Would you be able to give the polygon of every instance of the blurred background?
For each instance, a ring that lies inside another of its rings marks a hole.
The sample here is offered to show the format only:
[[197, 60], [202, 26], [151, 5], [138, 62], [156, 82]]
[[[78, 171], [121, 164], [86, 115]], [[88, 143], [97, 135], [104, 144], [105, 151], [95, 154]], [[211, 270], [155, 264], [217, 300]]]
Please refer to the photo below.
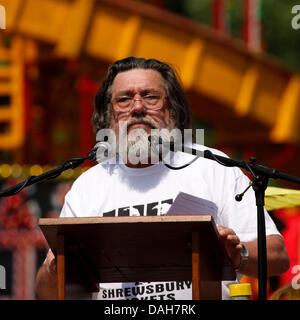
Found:
[[[205, 145], [223, 150], [232, 158], [248, 160], [253, 155], [259, 163], [299, 177], [300, 135], [300, 60], [298, 54], [300, 50], [300, 17], [291, 11], [297, 2], [282, 0], [147, 0], [142, 1], [116, 0], [0, 0], [0, 5], [4, 6], [6, 14], [6, 28], [0, 31], [0, 188], [4, 189], [34, 175], [38, 175], [59, 165], [70, 158], [86, 155], [96, 142], [90, 120], [93, 110], [93, 100], [109, 65], [114, 61], [129, 56], [155, 58], [170, 63], [179, 73], [194, 116], [194, 128], [205, 128]], [[6, 284], [0, 288], [0, 299], [36, 299], [34, 281], [37, 269], [44, 259], [47, 245], [38, 227], [38, 219], [42, 217], [57, 217], [63, 204], [64, 196], [77, 176], [93, 164], [89, 163], [80, 168], [67, 171], [58, 178], [25, 189], [16, 196], [0, 199], [0, 264], [6, 268]], [[291, 283], [296, 275], [294, 266], [300, 265], [300, 208], [292, 204], [268, 209], [283, 236], [290, 256], [291, 267], [283, 276], [270, 278], [268, 282], [268, 297], [276, 290]], [[269, 185], [300, 190], [299, 185], [273, 180]], [[257, 299], [257, 280], [245, 277], [241, 281], [251, 282], [253, 290], [252, 299]]]

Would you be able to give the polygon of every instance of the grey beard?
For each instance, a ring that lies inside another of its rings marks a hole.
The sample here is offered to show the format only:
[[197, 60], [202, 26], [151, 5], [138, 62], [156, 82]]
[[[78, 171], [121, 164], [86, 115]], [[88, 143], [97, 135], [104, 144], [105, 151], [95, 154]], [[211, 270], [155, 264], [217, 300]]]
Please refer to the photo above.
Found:
[[132, 131], [129, 136], [132, 136], [132, 132], [135, 139], [132, 140], [128, 138], [127, 151], [128, 157], [128, 161], [133, 164], [137, 164], [139, 163], [143, 164], [147, 164], [150, 162], [151, 152], [151, 146], [148, 140], [148, 135], [146, 131], [143, 129], [139, 128]]
[[[139, 164], [153, 164], [159, 162], [159, 156], [156, 152], [152, 150], [151, 145], [148, 139], [149, 136], [146, 131], [142, 128], [138, 128], [131, 130], [128, 135], [128, 127], [136, 123], [144, 122], [152, 127], [154, 132], [160, 131], [158, 132], [161, 134], [163, 139], [165, 135], [165, 132], [169, 132], [169, 130], [165, 128], [160, 130], [158, 123], [152, 119], [140, 118], [141, 119], [134, 118], [123, 124], [125, 125], [120, 127], [120, 141], [117, 142], [117, 148], [119, 156], [122, 158], [125, 164], [128, 162], [134, 165]], [[162, 158], [170, 151], [162, 149]], [[168, 141], [168, 135], [166, 135], [166, 139], [162, 140]]]

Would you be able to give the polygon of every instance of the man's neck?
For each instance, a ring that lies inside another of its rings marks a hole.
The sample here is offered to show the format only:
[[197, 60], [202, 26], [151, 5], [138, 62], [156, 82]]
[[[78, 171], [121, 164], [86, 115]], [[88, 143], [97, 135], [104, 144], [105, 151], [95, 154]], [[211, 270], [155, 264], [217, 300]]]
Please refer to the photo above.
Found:
[[125, 164], [127, 167], [132, 168], [136, 168], [140, 169], [152, 166], [153, 165], [159, 163], [159, 161], [154, 160], [155, 162], [154, 161], [153, 163], [153, 159], [148, 159], [148, 162], [147, 163], [143, 163], [139, 162], [136, 164], [132, 164], [129, 160], [128, 158]]

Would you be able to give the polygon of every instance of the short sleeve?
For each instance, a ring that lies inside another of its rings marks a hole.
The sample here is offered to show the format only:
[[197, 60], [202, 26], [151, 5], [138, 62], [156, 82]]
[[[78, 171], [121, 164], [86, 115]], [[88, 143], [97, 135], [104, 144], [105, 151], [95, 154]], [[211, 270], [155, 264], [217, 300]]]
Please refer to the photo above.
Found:
[[[240, 172], [232, 185], [228, 187], [228, 190], [225, 204], [220, 213], [220, 220], [224, 226], [231, 228], [236, 232], [241, 240], [245, 242], [257, 239], [257, 209], [254, 189], [250, 187], [240, 202], [235, 200], [235, 195], [239, 194], [245, 190], [249, 185], [250, 179], [239, 170]], [[266, 235], [281, 235], [272, 219], [266, 210], [264, 210], [265, 219]]]

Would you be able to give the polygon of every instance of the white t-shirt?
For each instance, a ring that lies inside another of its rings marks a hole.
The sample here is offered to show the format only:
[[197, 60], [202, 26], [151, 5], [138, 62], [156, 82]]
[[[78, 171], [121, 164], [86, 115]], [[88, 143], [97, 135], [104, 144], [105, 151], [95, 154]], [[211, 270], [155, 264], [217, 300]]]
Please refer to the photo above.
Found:
[[[215, 220], [216, 224], [231, 228], [236, 232], [242, 242], [247, 242], [257, 238], [257, 211], [254, 192], [251, 188], [247, 191], [240, 203], [235, 200], [235, 195], [244, 191], [249, 184], [249, 180], [239, 168], [233, 168], [225, 167], [214, 161], [202, 157], [185, 168], [180, 170], [172, 170], [160, 163], [142, 169], [130, 168], [121, 163], [112, 165], [111, 160], [104, 164], [98, 164], [86, 171], [74, 182], [72, 187], [65, 197], [65, 201], [60, 217], [86, 217], [109, 216], [133, 216], [162, 215], [166, 213], [180, 191], [212, 201], [217, 205], [218, 211]], [[92, 295], [94, 299], [177, 299], [187, 300], [192, 299], [191, 281], [176, 282], [124, 283], [100, 284], [100, 292]], [[267, 212], [265, 212], [266, 235], [280, 234]], [[195, 157], [177, 151], [175, 158], [176, 166], [187, 163]], [[233, 282], [223, 281], [222, 286], [222, 299], [229, 299], [228, 285]], [[217, 155], [226, 156], [220, 151], [197, 145], [198, 150], [210, 150]], [[236, 282], [242, 276], [238, 274]]]

